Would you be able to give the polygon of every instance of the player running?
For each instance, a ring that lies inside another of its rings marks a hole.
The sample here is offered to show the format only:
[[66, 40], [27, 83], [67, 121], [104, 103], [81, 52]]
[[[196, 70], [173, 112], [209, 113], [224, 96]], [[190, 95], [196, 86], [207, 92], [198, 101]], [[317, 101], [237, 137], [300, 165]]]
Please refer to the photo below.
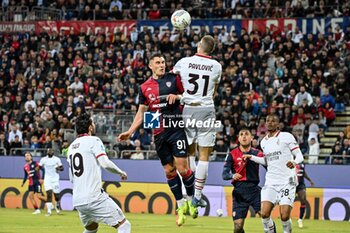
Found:
[[184, 225], [186, 218], [185, 214], [189, 211], [191, 216], [195, 218], [199, 215], [196, 208], [192, 206], [191, 201], [187, 201], [183, 196], [182, 191], [182, 183], [177, 170], [182, 178], [188, 196], [192, 199], [194, 190], [194, 175], [191, 169], [188, 168], [187, 157], [187, 148], [188, 146], [184, 129], [180, 127], [165, 127], [169, 122], [176, 123], [182, 119], [182, 115], [180, 105], [181, 94], [183, 90], [180, 79], [175, 74], [169, 73], [165, 73], [165, 59], [162, 55], [156, 54], [151, 57], [149, 67], [152, 71], [152, 76], [142, 84], [139, 93], [140, 104], [137, 113], [131, 126], [128, 131], [124, 132], [117, 137], [119, 141], [127, 140], [138, 128], [144, 120], [144, 115], [147, 110], [153, 113], [149, 123], [153, 124], [155, 119], [159, 119], [159, 126], [153, 130], [155, 140], [156, 150], [164, 170], [168, 184], [177, 202], [178, 207], [177, 212], [178, 216], [176, 222], [178, 226]]
[[303, 221], [302, 221], [304, 216], [306, 204], [306, 187], [305, 183], [304, 178], [308, 180], [313, 187], [315, 185], [314, 182], [313, 182], [306, 172], [304, 163], [301, 163], [296, 165], [296, 168], [298, 180], [298, 185], [296, 189], [297, 194], [300, 202], [300, 209], [298, 223], [299, 228], [303, 228]]
[[127, 174], [109, 160], [102, 142], [98, 137], [94, 136], [95, 130], [95, 126], [88, 114], [84, 113], [76, 119], [76, 130], [78, 137], [71, 144], [68, 149], [68, 162], [70, 166], [70, 179], [73, 184], [73, 207], [78, 210], [82, 222], [85, 228], [84, 233], [96, 233], [98, 230], [98, 223], [102, 222], [114, 228], [118, 229], [118, 233], [131, 233], [131, 224], [125, 217], [122, 211], [119, 207], [108, 195], [102, 188], [101, 171], [101, 167], [113, 173], [120, 175], [123, 180], [127, 180]]
[[55, 208], [56, 211], [59, 215], [61, 209], [60, 204], [60, 197], [59, 176], [59, 172], [64, 170], [61, 161], [58, 157], [54, 156], [54, 152], [52, 148], [47, 149], [47, 156], [41, 159], [39, 163], [39, 165], [45, 169], [46, 173], [46, 175], [44, 181], [44, 185], [47, 196], [46, 199], [47, 213], [46, 217], [51, 215], [51, 210], [53, 209], [52, 200], [52, 194], [54, 194], [55, 199], [56, 203]]
[[292, 224], [290, 216], [294, 201], [297, 183], [296, 168], [295, 170], [296, 165], [302, 163], [304, 159], [302, 154], [296, 141], [292, 134], [285, 132], [281, 132], [278, 130], [279, 120], [278, 116], [273, 114], [267, 115], [266, 124], [268, 129], [268, 133], [261, 142], [261, 147], [265, 156], [262, 158], [250, 155], [244, 155], [245, 158], [249, 158], [253, 161], [268, 167], [267, 168], [265, 183], [261, 193], [261, 199], [262, 203], [261, 212], [264, 232], [269, 233], [276, 232], [275, 225], [270, 216], [273, 209], [276, 204], [280, 204], [280, 214], [284, 233], [285, 232], [292, 232]]
[[[197, 52], [194, 56], [183, 58], [175, 64], [173, 71], [175, 73], [180, 74], [182, 84], [184, 88], [183, 97], [181, 101], [185, 104], [183, 112], [184, 122], [194, 120], [197, 122], [215, 122], [215, 108], [213, 98], [221, 79], [222, 67], [220, 63], [213, 59], [210, 55], [213, 51], [215, 47], [215, 39], [211, 36], [207, 35], [203, 37], [198, 45]], [[195, 155], [198, 142], [199, 160], [196, 168], [195, 179], [195, 193], [191, 203], [197, 207], [204, 207], [208, 204], [202, 197], [202, 191], [208, 175], [209, 157], [212, 152], [216, 137], [215, 127], [209, 126], [198, 127], [194, 126], [185, 127], [189, 148], [190, 161], [191, 167], [195, 165]]]
[[39, 166], [39, 163], [33, 160], [32, 154], [30, 152], [26, 152], [25, 155], [25, 159], [26, 163], [24, 167], [24, 178], [21, 187], [23, 187], [27, 179], [29, 179], [28, 189], [29, 193], [29, 198], [35, 210], [32, 214], [40, 214], [41, 212], [37, 203], [36, 198], [43, 200], [41, 185], [43, 181], [40, 175], [40, 170], [43, 172], [42, 177], [45, 178], [45, 169]]
[[251, 154], [259, 157], [263, 157], [263, 153], [257, 149], [251, 148], [251, 143], [253, 138], [251, 132], [246, 128], [242, 128], [239, 132], [238, 136], [239, 146], [233, 149], [226, 158], [222, 176], [224, 180], [231, 180], [234, 187], [232, 194], [232, 206], [234, 226], [234, 233], [244, 233], [244, 222], [250, 206], [254, 208], [255, 212], [260, 214], [260, 204], [261, 206], [260, 196], [261, 188], [258, 186], [259, 182], [259, 165], [249, 160], [245, 161], [243, 159], [243, 154]]

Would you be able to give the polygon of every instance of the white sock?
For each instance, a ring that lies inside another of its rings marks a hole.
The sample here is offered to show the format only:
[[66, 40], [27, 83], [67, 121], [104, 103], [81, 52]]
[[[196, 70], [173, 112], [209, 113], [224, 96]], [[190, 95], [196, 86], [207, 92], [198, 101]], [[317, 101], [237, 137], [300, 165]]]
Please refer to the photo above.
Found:
[[195, 193], [194, 195], [197, 200], [200, 200], [202, 195], [202, 190], [204, 186], [207, 176], [208, 172], [209, 162], [207, 161], [199, 161], [197, 167], [195, 175]]
[[194, 173], [196, 170], [196, 160], [195, 162], [196, 157], [194, 156], [189, 156], [189, 160], [190, 168]]
[[53, 206], [51, 202], [47, 202], [46, 204], [47, 208], [47, 212], [50, 214], [53, 207]]
[[130, 233], [131, 231], [131, 224], [127, 219], [122, 225], [118, 227], [118, 233]]
[[262, 217], [262, 221], [264, 230], [265, 233], [274, 233], [274, 224], [270, 216], [269, 218], [268, 218], [263, 219]]
[[291, 233], [292, 231], [292, 222], [290, 218], [289, 220], [285, 221], [280, 221], [282, 222], [283, 230], [284, 233]]
[[179, 208], [183, 206], [185, 204], [186, 200], [187, 199], [181, 198], [183, 199], [177, 200], [177, 204]]
[[97, 233], [98, 229], [97, 227], [97, 229], [90, 231], [92, 230], [89, 230], [85, 229], [83, 233]]

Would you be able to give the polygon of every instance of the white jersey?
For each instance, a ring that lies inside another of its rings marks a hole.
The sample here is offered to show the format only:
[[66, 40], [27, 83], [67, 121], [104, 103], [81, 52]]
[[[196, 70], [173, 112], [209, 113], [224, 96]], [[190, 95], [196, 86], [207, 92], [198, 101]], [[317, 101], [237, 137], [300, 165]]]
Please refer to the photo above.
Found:
[[102, 201], [108, 197], [105, 192], [102, 191], [101, 168], [98, 162], [97, 158], [101, 156], [106, 156], [105, 148], [102, 142], [98, 137], [85, 135], [74, 140], [71, 144], [68, 149], [68, 157], [67, 159], [70, 166], [70, 177], [73, 184], [73, 207], [87, 204], [96, 201]]
[[59, 175], [57, 171], [56, 170], [57, 167], [62, 166], [61, 160], [57, 157], [56, 156], [52, 156], [51, 159], [49, 156], [45, 156], [47, 157], [42, 158], [39, 163], [40, 166], [44, 167], [45, 171], [45, 183], [48, 182], [58, 182], [59, 180]]
[[215, 85], [219, 83], [221, 78], [222, 68], [221, 64], [209, 56], [199, 55], [201, 54], [197, 54], [190, 57], [183, 58], [177, 62], [173, 69], [173, 72], [179, 74], [181, 77], [182, 84], [184, 88], [183, 98], [183, 102], [186, 104], [198, 103], [203, 106], [209, 106], [214, 105], [213, 98], [214, 93], [215, 89]]
[[299, 148], [298, 144], [292, 134], [285, 132], [281, 132], [279, 131], [272, 137], [265, 136], [261, 143], [261, 147], [263, 151], [267, 164], [267, 170], [265, 182], [265, 185], [283, 185], [297, 182], [296, 175], [296, 169], [291, 169], [286, 166], [287, 162], [293, 160], [294, 158], [292, 151]]

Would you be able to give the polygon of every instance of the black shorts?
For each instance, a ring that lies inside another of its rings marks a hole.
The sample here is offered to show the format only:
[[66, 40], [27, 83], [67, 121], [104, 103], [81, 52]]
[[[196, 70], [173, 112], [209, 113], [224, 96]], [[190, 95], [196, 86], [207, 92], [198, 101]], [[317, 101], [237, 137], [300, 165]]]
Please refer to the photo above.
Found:
[[173, 162], [173, 156], [178, 157], [187, 157], [187, 152], [188, 144], [185, 132], [183, 129], [176, 129], [178, 130], [166, 131], [165, 131], [155, 137], [155, 143], [156, 149], [158, 156], [160, 159], [163, 166], [165, 165]]
[[42, 189], [40, 184], [32, 184], [34, 185], [29, 185], [28, 190], [29, 191], [33, 191], [35, 193], [42, 193]]
[[255, 185], [248, 188], [235, 188], [232, 193], [233, 207], [232, 205], [233, 216], [232, 214], [233, 220], [240, 219], [245, 219], [247, 215], [250, 206], [252, 206], [256, 213], [257, 212], [261, 210], [261, 188], [257, 185]]
[[296, 193], [297, 193], [302, 190], [305, 190], [306, 188], [306, 187], [305, 183], [299, 183], [296, 189]]

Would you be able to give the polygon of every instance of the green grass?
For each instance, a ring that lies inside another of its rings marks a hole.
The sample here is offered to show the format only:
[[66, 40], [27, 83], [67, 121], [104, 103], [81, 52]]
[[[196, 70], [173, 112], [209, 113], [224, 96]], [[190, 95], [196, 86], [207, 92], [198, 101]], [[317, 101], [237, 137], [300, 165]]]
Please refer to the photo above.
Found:
[[[32, 209], [2, 209], [0, 211], [0, 233], [79, 233], [83, 232], [83, 228], [80, 222], [77, 212], [65, 212], [61, 215], [54, 214], [50, 217], [45, 217], [44, 211], [39, 215], [31, 215]], [[195, 220], [188, 218], [186, 224], [180, 228], [175, 225], [175, 216], [171, 215], [132, 214], [127, 213], [126, 216], [132, 224], [132, 232], [137, 233], [218, 233], [232, 232], [232, 220], [228, 217], [223, 218], [207, 217], [200, 217]], [[293, 232], [312, 233], [334, 232], [341, 233], [350, 232], [350, 222], [334, 222], [318, 220], [304, 220], [304, 229], [298, 229], [296, 219], [293, 222]], [[246, 219], [245, 228], [245, 232], [250, 233], [254, 233], [263, 232], [260, 219], [254, 218]], [[98, 232], [113, 233], [117, 233], [114, 229], [101, 224]], [[277, 231], [282, 232], [280, 221], [276, 219]]]

